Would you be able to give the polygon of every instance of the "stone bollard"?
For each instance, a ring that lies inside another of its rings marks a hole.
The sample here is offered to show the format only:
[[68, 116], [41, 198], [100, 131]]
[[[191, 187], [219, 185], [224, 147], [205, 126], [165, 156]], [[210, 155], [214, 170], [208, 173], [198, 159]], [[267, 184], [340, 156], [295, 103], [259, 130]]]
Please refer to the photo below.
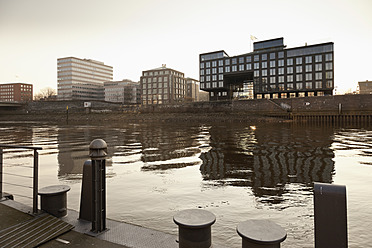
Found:
[[105, 141], [101, 139], [95, 139], [90, 143], [89, 150], [89, 155], [91, 158], [92, 179], [93, 183], [92, 188], [92, 227], [91, 232], [98, 233], [106, 230], [106, 167], [105, 169], [106, 162], [105, 158], [107, 155], [107, 145]]
[[237, 226], [237, 230], [238, 234], [242, 237], [242, 248], [280, 248], [280, 243], [286, 239], [287, 235], [285, 230], [280, 226], [269, 220], [248, 220], [241, 223]]
[[67, 193], [70, 189], [70, 187], [66, 185], [55, 185], [46, 187], [40, 189], [38, 193], [40, 195], [41, 199], [41, 209], [50, 214], [56, 217], [62, 217], [67, 215]]
[[178, 225], [179, 229], [179, 248], [207, 248], [211, 247], [212, 240], [211, 235], [211, 226], [215, 223], [216, 219], [215, 215], [208, 211], [199, 209], [189, 209], [178, 212], [173, 218], [174, 222]]

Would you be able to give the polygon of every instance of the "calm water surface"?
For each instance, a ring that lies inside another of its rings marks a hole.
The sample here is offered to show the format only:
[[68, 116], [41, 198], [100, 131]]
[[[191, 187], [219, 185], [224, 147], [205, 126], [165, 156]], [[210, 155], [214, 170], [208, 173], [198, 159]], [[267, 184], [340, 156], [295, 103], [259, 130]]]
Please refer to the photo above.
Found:
[[[109, 156], [107, 162], [107, 217], [114, 219], [177, 234], [177, 227], [171, 219], [177, 211], [190, 208], [201, 208], [213, 212], [218, 220], [212, 227], [214, 242], [231, 247], [241, 247], [241, 241], [235, 230], [237, 223], [250, 218], [271, 219], [285, 228], [289, 236], [282, 247], [313, 247], [313, 181], [346, 185], [348, 196], [349, 247], [368, 247], [372, 242], [372, 237], [369, 232], [372, 218], [372, 130], [367, 128], [340, 128], [286, 124], [262, 124], [255, 126], [248, 124], [224, 124], [156, 123], [97, 125], [49, 125], [37, 123], [13, 123], [1, 122], [0, 127], [0, 143], [11, 144], [41, 146], [40, 156], [39, 187], [57, 184], [66, 184], [72, 187], [68, 195], [68, 207], [79, 211], [82, 171], [84, 161], [89, 159], [88, 154], [89, 143], [94, 139], [101, 138], [107, 142]], [[31, 189], [19, 187], [12, 184], [31, 185], [31, 179], [14, 175], [30, 176], [33, 172], [28, 166], [32, 164], [32, 154], [28, 152], [7, 150], [4, 156], [4, 181], [13, 183], [4, 185], [4, 190], [14, 194], [16, 200], [31, 205], [31, 199], [23, 196], [32, 196]]]

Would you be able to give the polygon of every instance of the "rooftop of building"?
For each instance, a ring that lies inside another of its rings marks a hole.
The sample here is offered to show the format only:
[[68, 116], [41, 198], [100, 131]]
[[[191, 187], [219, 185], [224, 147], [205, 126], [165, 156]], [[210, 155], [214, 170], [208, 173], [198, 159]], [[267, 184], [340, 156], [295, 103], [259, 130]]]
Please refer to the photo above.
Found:
[[170, 70], [176, 72], [183, 74], [184, 74], [184, 73], [174, 69], [166, 67], [166, 64], [162, 64], [162, 66], [160, 67], [148, 70], [144, 70], [143, 72], [158, 71]]

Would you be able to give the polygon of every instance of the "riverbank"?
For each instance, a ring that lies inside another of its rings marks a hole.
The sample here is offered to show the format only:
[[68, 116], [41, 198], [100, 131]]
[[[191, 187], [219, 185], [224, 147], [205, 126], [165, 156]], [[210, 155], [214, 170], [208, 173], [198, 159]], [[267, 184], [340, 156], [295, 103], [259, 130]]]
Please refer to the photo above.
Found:
[[201, 123], [206, 122], [245, 122], [252, 123], [273, 122], [277, 123], [290, 121], [282, 118], [266, 117], [265, 116], [249, 115], [245, 113], [228, 113], [224, 112], [210, 113], [133, 113], [115, 112], [93, 113], [63, 113], [65, 114], [57, 113], [47, 113], [38, 113], [18, 114], [0, 115], [0, 121], [30, 121], [56, 123], [67, 123], [71, 124], [76, 123], [109, 123], [116, 122], [129, 123], [152, 122], [197, 122]]

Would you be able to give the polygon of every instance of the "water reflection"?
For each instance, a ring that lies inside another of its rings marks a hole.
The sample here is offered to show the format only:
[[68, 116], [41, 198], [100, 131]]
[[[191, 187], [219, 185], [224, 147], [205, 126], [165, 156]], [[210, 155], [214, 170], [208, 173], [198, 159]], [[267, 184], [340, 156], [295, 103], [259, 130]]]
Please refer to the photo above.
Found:
[[[331, 183], [334, 170], [333, 152], [331, 149], [333, 129], [324, 128], [315, 132], [288, 127], [280, 127], [288, 130], [278, 130], [278, 127], [255, 128], [247, 127], [239, 130], [230, 129], [227, 131], [223, 131], [219, 128], [213, 128], [209, 131], [211, 135], [210, 142], [211, 149], [208, 152], [201, 154], [202, 163], [200, 170], [205, 181], [210, 181], [217, 185], [248, 186], [252, 188], [253, 193], [257, 196], [274, 196], [265, 200], [273, 203], [277, 203], [283, 201], [282, 195], [287, 192], [286, 185], [290, 183], [299, 183], [310, 187], [313, 181]], [[304, 190], [310, 190], [305, 187]]]

